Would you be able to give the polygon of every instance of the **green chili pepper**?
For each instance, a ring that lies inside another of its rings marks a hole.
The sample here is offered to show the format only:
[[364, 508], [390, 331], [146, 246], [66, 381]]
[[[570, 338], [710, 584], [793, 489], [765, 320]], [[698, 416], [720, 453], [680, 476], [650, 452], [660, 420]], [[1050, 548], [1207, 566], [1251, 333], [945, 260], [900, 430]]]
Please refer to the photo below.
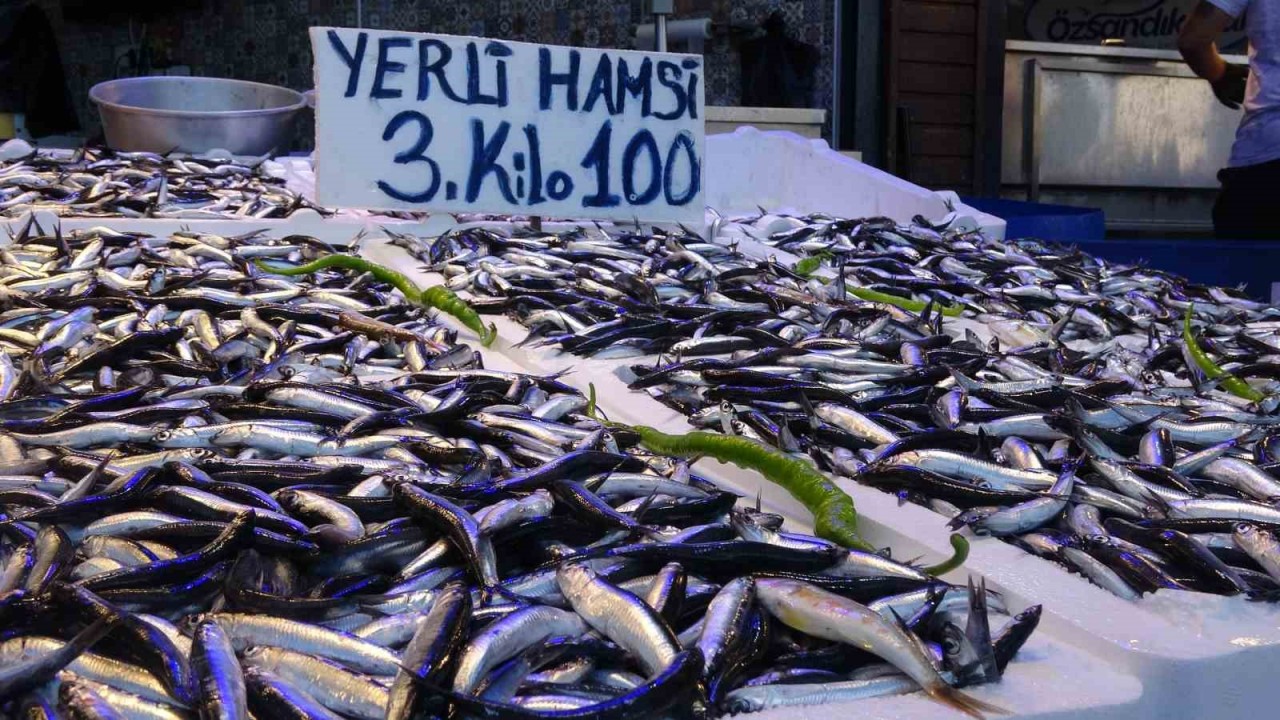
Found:
[[259, 259], [254, 262], [261, 269], [270, 273], [290, 276], [311, 274], [317, 271], [331, 267], [338, 267], [370, 273], [379, 280], [389, 283], [401, 291], [409, 302], [418, 303], [421, 292], [415, 283], [403, 274], [380, 265], [355, 256], [343, 254], [329, 254], [303, 265], [291, 266], [269, 263]]
[[819, 269], [823, 260], [820, 256], [811, 256], [797, 261], [793, 269], [797, 274], [807, 278]]
[[[767, 479], [781, 486], [813, 513], [815, 534], [845, 546], [874, 552], [875, 548], [861, 538], [856, 530], [857, 516], [852, 499], [812, 466], [748, 438], [698, 431], [677, 435], [668, 434], [647, 426], [632, 426], [605, 421], [611, 427], [628, 429], [638, 434], [642, 445], [651, 452], [682, 457], [705, 456], [759, 472]], [[589, 386], [587, 414], [594, 418], [597, 410], [594, 384]]]
[[1236, 396], [1255, 402], [1263, 400], [1265, 396], [1242, 379], [1228, 372], [1214, 362], [1198, 344], [1192, 332], [1191, 319], [1193, 305], [1189, 304], [1184, 317], [1182, 334], [1184, 342], [1191, 357], [1200, 370], [1211, 380], [1217, 380], [1222, 387]]
[[597, 398], [594, 383], [589, 383], [588, 388], [588, 403], [586, 407], [586, 416], [592, 418], [597, 418]]
[[924, 572], [934, 576], [939, 576], [960, 567], [967, 559], [969, 552], [969, 542], [964, 536], [957, 534], [951, 534], [950, 542], [955, 554], [952, 558], [935, 565], [923, 568]]
[[329, 267], [338, 267], [370, 273], [379, 280], [391, 284], [399, 290], [409, 302], [416, 305], [438, 309], [457, 318], [467, 327], [478, 334], [483, 345], [488, 348], [496, 337], [496, 327], [491, 323], [487, 329], [477, 312], [445, 286], [435, 286], [422, 290], [409, 278], [400, 272], [355, 256], [343, 254], [330, 254], [300, 266], [287, 266], [256, 260], [256, 266], [267, 272], [284, 275], [299, 275], [310, 274]]
[[[852, 295], [864, 300], [893, 305], [897, 307], [918, 313], [923, 311], [928, 303], [922, 301], [906, 298], [846, 284], [846, 290]], [[832, 253], [825, 251], [819, 251], [796, 262], [793, 268], [794, 272], [803, 277], [808, 278], [820, 268], [823, 261], [835, 257]], [[943, 315], [955, 317], [960, 316], [963, 311], [962, 306], [935, 305]]]
[[667, 434], [647, 426], [630, 426], [631, 430], [638, 434], [642, 445], [652, 452], [683, 457], [705, 456], [760, 472], [765, 478], [785, 489], [813, 513], [815, 534], [848, 547], [871, 551], [876, 549], [861, 538], [857, 531], [857, 515], [852, 499], [821, 473], [806, 463], [767, 447], [749, 438], [699, 431], [678, 435]]
[[491, 324], [486, 328], [479, 314], [468, 304], [445, 286], [437, 285], [426, 289], [420, 293], [419, 300], [421, 304], [436, 308], [457, 318], [480, 337], [483, 346], [488, 347], [496, 337], [496, 326]]
[[[681, 435], [671, 435], [647, 426], [633, 426], [602, 420], [607, 426], [636, 432], [643, 447], [652, 452], [683, 457], [705, 456], [759, 472], [768, 480], [783, 487], [813, 514], [816, 535], [848, 547], [873, 552], [877, 549], [861, 538], [857, 530], [857, 515], [852, 498], [809, 464], [747, 438], [695, 431]], [[955, 554], [951, 558], [924, 571], [936, 575], [951, 571], [964, 563], [968, 556], [969, 542], [962, 536], [955, 534], [950, 538]], [[586, 415], [597, 419], [596, 389], [589, 383]]]
[[[927, 307], [927, 302], [897, 296], [861, 287], [846, 285], [846, 290], [852, 295], [864, 300], [892, 305], [913, 312], [921, 312]], [[957, 317], [962, 314], [963, 308], [959, 306], [940, 305], [934, 305], [945, 316]]]
[[833, 253], [823, 250], [819, 250], [811, 255], [796, 262], [793, 269], [798, 275], [807, 278], [819, 269], [824, 261], [835, 257]]

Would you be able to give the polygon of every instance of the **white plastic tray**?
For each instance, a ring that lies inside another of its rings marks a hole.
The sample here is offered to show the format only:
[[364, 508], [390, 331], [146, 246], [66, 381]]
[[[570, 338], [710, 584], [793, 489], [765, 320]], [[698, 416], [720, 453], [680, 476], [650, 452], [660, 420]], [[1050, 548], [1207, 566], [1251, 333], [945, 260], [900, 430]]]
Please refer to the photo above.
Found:
[[712, 135], [706, 137], [706, 204], [726, 215], [753, 215], [760, 209], [803, 215], [819, 212], [849, 218], [884, 216], [906, 224], [919, 215], [936, 224], [954, 211], [958, 223], [969, 229], [980, 229], [990, 237], [1003, 239], [1006, 227], [1005, 221], [962, 204], [954, 193], [936, 193], [851, 158], [831, 149], [824, 140], [808, 138], [786, 131], [762, 131], [752, 127], [740, 127], [731, 133]]

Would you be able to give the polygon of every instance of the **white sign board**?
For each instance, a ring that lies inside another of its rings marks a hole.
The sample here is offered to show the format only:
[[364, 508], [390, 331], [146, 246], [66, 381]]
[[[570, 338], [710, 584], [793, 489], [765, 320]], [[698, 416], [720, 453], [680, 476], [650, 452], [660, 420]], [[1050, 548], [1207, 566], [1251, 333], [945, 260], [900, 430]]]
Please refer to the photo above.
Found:
[[704, 91], [702, 57], [664, 53], [572, 48], [457, 36], [323, 27], [310, 30], [315, 61], [317, 200], [321, 205], [404, 210], [432, 210], [670, 222], [701, 222], [703, 215]]

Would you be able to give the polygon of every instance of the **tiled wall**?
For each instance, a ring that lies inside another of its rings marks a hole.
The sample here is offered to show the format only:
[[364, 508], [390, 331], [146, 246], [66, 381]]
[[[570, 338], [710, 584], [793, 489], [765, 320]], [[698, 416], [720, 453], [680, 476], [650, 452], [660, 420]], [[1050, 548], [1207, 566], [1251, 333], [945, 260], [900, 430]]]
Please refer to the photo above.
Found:
[[[193, 74], [231, 77], [273, 83], [299, 89], [311, 88], [311, 56], [306, 30], [311, 25], [357, 25], [356, 0], [206, 0], [197, 7], [155, 14], [146, 24], [147, 37], [163, 40], [177, 64], [190, 65]], [[630, 48], [635, 25], [641, 21], [639, 0], [424, 0], [363, 0], [364, 26], [460, 34], [571, 45]], [[677, 18], [711, 17], [717, 25], [741, 24], [758, 27], [767, 15], [778, 9], [786, 16], [789, 36], [820, 49], [813, 106], [830, 110], [832, 78], [831, 66], [835, 0], [677, 0]], [[96, 125], [96, 113], [86, 98], [91, 85], [112, 77], [112, 48], [129, 42], [131, 29], [128, 21], [84, 23], [65, 21], [55, 0], [40, 0], [50, 11], [59, 34], [60, 48], [82, 124]], [[740, 58], [735, 45], [745, 35], [720, 33], [706, 44], [708, 105], [738, 105], [740, 96]], [[306, 146], [310, 128], [302, 127], [298, 144]], [[143, 31], [140, 22], [131, 24], [134, 38]]]

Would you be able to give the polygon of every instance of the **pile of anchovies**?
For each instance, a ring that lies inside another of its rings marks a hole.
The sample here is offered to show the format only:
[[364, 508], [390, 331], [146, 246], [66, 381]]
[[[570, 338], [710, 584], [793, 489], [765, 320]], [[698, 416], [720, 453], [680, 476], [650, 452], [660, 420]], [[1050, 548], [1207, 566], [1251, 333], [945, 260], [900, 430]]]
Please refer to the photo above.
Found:
[[301, 263], [326, 250], [314, 239], [182, 233], [161, 237], [99, 229], [66, 233], [21, 233], [0, 254], [0, 716], [30, 718], [358, 718], [464, 717], [616, 719], [705, 716], [915, 692], [977, 717], [998, 709], [957, 689], [996, 680], [1039, 622], [1039, 605], [1011, 617], [998, 594], [945, 583], [905, 563], [781, 529], [779, 517], [734, 504], [738, 498], [693, 473], [686, 462], [641, 452], [632, 437], [590, 418], [585, 397], [556, 378], [485, 370], [480, 355], [376, 278], [332, 269], [304, 279], [267, 274], [250, 262]]
[[33, 211], [48, 211], [63, 216], [114, 216], [171, 219], [284, 218], [303, 207], [323, 211], [285, 186], [284, 179], [264, 172], [263, 157], [247, 162], [215, 160], [141, 152], [119, 152], [101, 148], [82, 148], [70, 155], [34, 151], [24, 158], [0, 164], [0, 217], [18, 217]]
[[[812, 461], [832, 475], [847, 477], [933, 509], [958, 529], [1004, 538], [1129, 600], [1164, 588], [1271, 600], [1280, 598], [1280, 417], [1274, 415], [1280, 376], [1280, 310], [1228, 289], [1206, 287], [1146, 267], [1110, 264], [1073, 249], [1032, 242], [996, 242], [974, 234], [878, 219], [761, 216], [732, 222], [717, 220], [712, 243], [692, 233], [590, 228], [554, 235], [481, 226], [457, 229], [433, 242], [400, 236], [395, 242], [444, 275], [452, 288], [469, 291], [481, 312], [508, 313], [531, 330], [525, 342], [598, 358], [642, 357], [625, 379], [685, 414], [695, 426], [750, 437]], [[1180, 335], [1189, 309], [1203, 349], [1265, 396], [1259, 403], [1241, 399], [1201, 374]], [[738, 250], [744, 240], [768, 246], [753, 259]], [[802, 260], [777, 261], [782, 251]]]

